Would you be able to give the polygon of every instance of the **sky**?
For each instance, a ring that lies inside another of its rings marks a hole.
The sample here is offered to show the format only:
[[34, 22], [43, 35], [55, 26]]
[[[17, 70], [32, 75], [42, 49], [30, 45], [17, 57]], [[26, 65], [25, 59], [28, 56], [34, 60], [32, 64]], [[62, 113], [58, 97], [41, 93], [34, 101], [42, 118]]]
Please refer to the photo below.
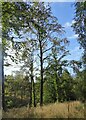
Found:
[[[78, 48], [80, 48], [79, 42], [78, 44], [77, 40], [77, 36], [73, 30], [72, 26], [71, 28], [72, 23], [74, 23], [74, 20], [73, 20], [75, 12], [74, 7], [74, 3], [72, 2], [54, 2], [49, 5], [51, 5], [51, 9], [54, 16], [58, 18], [58, 22], [64, 27], [65, 27], [64, 29], [66, 33], [65, 32], [64, 37], [68, 37], [67, 38], [70, 42], [69, 47], [68, 45], [68, 50], [69, 50], [71, 55], [66, 56], [65, 59], [72, 60], [80, 60], [83, 52], [83, 50]], [[14, 70], [19, 70], [19, 66], [17, 65], [15, 65], [9, 68], [6, 68], [5, 66], [5, 73], [7, 74], [11, 74], [11, 71]]]
[[78, 44], [77, 39], [78, 35], [74, 34], [76, 33], [74, 32], [72, 27], [71, 26], [73, 22], [74, 24], [74, 17], [75, 13], [74, 4], [73, 2], [58, 2], [56, 3], [52, 3], [51, 5], [53, 14], [58, 18], [58, 22], [64, 27], [65, 27], [65, 30], [66, 34], [65, 32], [65, 37], [67, 37], [67, 38], [70, 42], [69, 47], [68, 48], [71, 54], [72, 55], [67, 56], [66, 58], [69, 60], [74, 59], [75, 60], [79, 60], [81, 58], [83, 50], [78, 48], [80, 48], [79, 42]]

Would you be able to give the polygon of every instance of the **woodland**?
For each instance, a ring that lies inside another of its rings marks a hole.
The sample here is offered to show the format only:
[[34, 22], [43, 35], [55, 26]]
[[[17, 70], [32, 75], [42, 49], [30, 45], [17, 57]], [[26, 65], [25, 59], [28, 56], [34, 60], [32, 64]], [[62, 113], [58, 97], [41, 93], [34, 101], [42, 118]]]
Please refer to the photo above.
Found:
[[[63, 37], [65, 33], [64, 28], [58, 21], [57, 17], [54, 16], [51, 10], [51, 7], [49, 3], [39, 2], [2, 2], [2, 58], [3, 56], [2, 63], [2, 108], [4, 112], [15, 109], [21, 109], [24, 107], [28, 107], [28, 109], [36, 109], [40, 105], [40, 109], [44, 106], [55, 104], [63, 104], [70, 103], [76, 101], [81, 102], [81, 105], [84, 105], [86, 101], [86, 68], [85, 70], [86, 64], [86, 2], [78, 2], [74, 3], [75, 9], [75, 16], [74, 20], [75, 20], [74, 24], [71, 26], [75, 32], [78, 36], [77, 40], [80, 44], [84, 51], [81, 61], [71, 60], [69, 61], [64, 58], [71, 52], [66, 48], [70, 43], [68, 39]], [[20, 64], [20, 71], [15, 71], [15, 75], [4, 75], [4, 66], [8, 67], [11, 66], [11, 62], [9, 62], [9, 58], [14, 64]], [[68, 70], [68, 67], [72, 69], [74, 73], [74, 77]], [[7, 115], [8, 113], [4, 115]]]

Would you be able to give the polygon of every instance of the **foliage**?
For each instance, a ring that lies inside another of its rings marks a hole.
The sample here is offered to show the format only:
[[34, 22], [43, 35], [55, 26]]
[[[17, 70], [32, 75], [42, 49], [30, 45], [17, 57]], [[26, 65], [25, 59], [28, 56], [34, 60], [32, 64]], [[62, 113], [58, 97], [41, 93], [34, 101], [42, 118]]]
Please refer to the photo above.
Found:
[[30, 93], [29, 92], [30, 86], [29, 88], [30, 84], [29, 79], [25, 79], [29, 77], [23, 77], [23, 76], [18, 74], [18, 75], [15, 76], [15, 77], [11, 75], [12, 76], [9, 75], [5, 77], [5, 107], [10, 108], [14, 107], [18, 107], [23, 106], [28, 104], [30, 97]]
[[81, 46], [83, 47], [84, 51], [84, 63], [86, 60], [86, 1], [84, 2], [76, 2], [75, 5], [75, 14], [74, 21], [75, 21], [73, 25], [74, 30], [77, 35], [78, 33], [78, 40]]
[[[64, 58], [66, 56], [70, 53], [67, 49], [67, 46], [69, 43], [67, 39], [61, 37], [64, 33], [63, 27], [58, 23], [58, 19], [53, 15], [51, 11], [51, 7], [43, 2], [29, 3], [31, 2], [11, 2], [6, 2], [8, 3], [3, 2], [2, 5], [2, 30], [3, 50], [3, 54], [6, 59], [8, 55], [15, 64], [17, 59], [21, 64], [21, 70], [24, 72], [20, 74], [18, 70], [15, 74], [15, 76], [11, 75], [5, 76], [5, 88], [3, 86], [3, 90], [5, 89], [5, 104], [7, 108], [19, 107], [29, 105], [29, 107], [34, 106], [34, 107], [40, 103], [40, 105], [57, 102], [62, 102], [71, 100], [84, 100], [84, 94], [82, 93], [86, 93], [85, 86], [84, 87], [85, 80], [84, 76], [86, 76], [84, 70], [80, 71], [81, 66], [81, 62], [72, 60], [70, 63], [71, 67], [76, 73], [75, 77], [71, 76], [71, 75], [66, 68], [69, 64], [69, 61]], [[86, 9], [84, 7], [85, 3], [76, 3], [76, 15], [75, 22], [73, 27], [77, 34], [79, 34], [79, 41], [80, 43], [83, 47], [85, 50], [85, 28], [83, 24], [85, 25], [84, 16], [84, 12], [82, 12]], [[10, 49], [16, 52], [15, 53], [11, 55], [10, 54], [9, 49]], [[7, 65], [6, 63], [6, 67], [10, 65], [9, 60]], [[82, 20], [81, 18], [80, 16], [82, 16]], [[16, 56], [16, 61], [15, 59]]]
[[77, 99], [83, 101], [81, 102], [85, 102], [86, 100], [86, 79], [85, 81], [86, 75], [86, 70], [82, 70], [84, 71], [79, 72], [76, 77], [75, 79], [76, 83], [76, 91], [75, 91]]
[[52, 103], [56, 102], [57, 99], [55, 98], [57, 97], [56, 94], [55, 84], [53, 78], [52, 80], [51, 76], [47, 76], [46, 79], [46, 81], [44, 83], [44, 96], [43, 94], [44, 98], [44, 104]]
[[61, 95], [63, 99], [61, 100], [63, 101], [77, 100], [76, 99], [76, 97], [74, 91], [75, 93], [74, 88], [75, 83], [72, 77], [68, 71], [66, 70], [64, 70], [62, 75], [61, 78], [61, 82], [59, 86], [60, 88], [60, 95], [61, 93], [60, 98], [61, 99]]

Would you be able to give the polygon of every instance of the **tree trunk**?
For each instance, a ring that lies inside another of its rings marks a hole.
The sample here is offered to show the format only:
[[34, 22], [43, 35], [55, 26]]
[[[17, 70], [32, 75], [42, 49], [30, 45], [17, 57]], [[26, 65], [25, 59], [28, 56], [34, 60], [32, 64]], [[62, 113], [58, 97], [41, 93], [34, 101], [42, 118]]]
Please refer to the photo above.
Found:
[[[31, 56], [32, 57], [31, 66], [31, 79], [30, 92], [30, 107], [31, 107], [33, 103], [35, 108], [36, 105], [35, 104], [35, 89], [34, 83], [33, 72], [33, 52]], [[33, 100], [34, 102], [32, 102]]]
[[40, 62], [41, 68], [40, 75], [41, 73], [41, 78], [40, 91], [40, 106], [44, 105], [43, 104], [43, 57], [42, 50], [41, 41], [39, 41], [40, 45]]
[[57, 101], [59, 101], [59, 95], [60, 97], [59, 93], [59, 89], [58, 85], [59, 79], [57, 74], [57, 70], [55, 73], [56, 81], [56, 91], [57, 95], [56, 93], [57, 97], [56, 95]]
[[30, 98], [29, 107], [33, 106], [32, 105], [32, 80], [33, 80], [31, 75], [31, 79], [30, 88]]
[[[5, 95], [4, 95], [4, 71], [2, 66], [2, 108], [3, 108], [3, 110], [5, 110]], [[3, 66], [3, 65], [2, 65]]]
[[32, 91], [30, 92], [34, 95], [30, 97], [32, 97], [33, 104], [35, 108], [36, 107], [35, 100], [35, 87], [33, 75], [33, 52], [32, 54], [31, 58], [32, 56], [31, 67], [31, 79], [32, 83], [31, 81]]
[[33, 103], [34, 107], [36, 107], [35, 96], [35, 87], [34, 78], [33, 81]]
[[2, 109], [5, 110], [5, 101], [4, 88], [4, 59], [3, 48], [2, 49]]

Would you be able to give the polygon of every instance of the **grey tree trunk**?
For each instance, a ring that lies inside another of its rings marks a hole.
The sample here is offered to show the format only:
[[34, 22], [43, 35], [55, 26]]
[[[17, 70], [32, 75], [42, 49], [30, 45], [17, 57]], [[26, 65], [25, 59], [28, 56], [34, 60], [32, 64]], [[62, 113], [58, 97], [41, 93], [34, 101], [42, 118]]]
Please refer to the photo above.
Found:
[[2, 47], [2, 64], [1, 62], [2, 66], [2, 73], [1, 71], [2, 75], [2, 109], [5, 110], [5, 101], [4, 88], [4, 51]]

